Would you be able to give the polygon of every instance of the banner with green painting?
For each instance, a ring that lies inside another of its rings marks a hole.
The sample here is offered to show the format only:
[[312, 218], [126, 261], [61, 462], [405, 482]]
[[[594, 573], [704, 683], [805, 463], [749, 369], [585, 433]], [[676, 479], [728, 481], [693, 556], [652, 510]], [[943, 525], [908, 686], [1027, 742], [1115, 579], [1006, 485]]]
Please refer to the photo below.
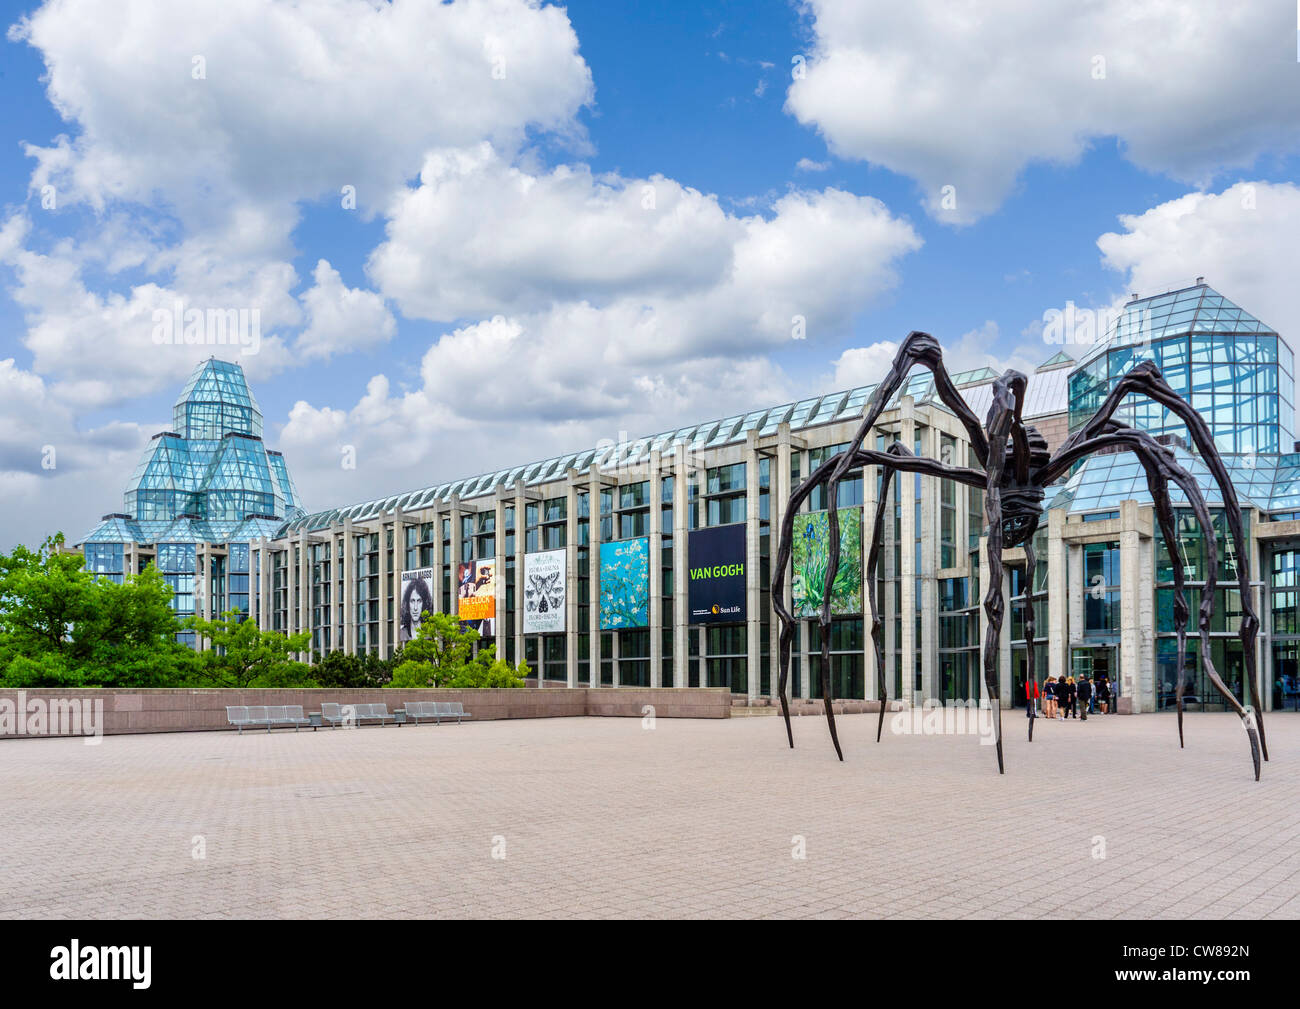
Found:
[[[799, 515], [795, 518], [792, 557], [792, 611], [796, 618], [814, 618], [820, 616], [828, 567], [829, 511], [816, 511]], [[862, 594], [863, 554], [862, 546], [861, 510], [855, 508], [838, 510], [840, 533], [840, 562], [832, 593], [831, 611], [834, 616], [863, 613]]]

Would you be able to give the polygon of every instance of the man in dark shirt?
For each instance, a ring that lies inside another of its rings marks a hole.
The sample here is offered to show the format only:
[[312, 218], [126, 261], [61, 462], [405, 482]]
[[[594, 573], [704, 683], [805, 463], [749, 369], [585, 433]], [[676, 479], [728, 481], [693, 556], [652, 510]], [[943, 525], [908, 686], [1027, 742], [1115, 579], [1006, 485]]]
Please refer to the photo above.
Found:
[[1093, 691], [1092, 685], [1088, 678], [1086, 676], [1081, 677], [1077, 685], [1077, 690], [1080, 713], [1080, 720], [1087, 720], [1089, 705]]

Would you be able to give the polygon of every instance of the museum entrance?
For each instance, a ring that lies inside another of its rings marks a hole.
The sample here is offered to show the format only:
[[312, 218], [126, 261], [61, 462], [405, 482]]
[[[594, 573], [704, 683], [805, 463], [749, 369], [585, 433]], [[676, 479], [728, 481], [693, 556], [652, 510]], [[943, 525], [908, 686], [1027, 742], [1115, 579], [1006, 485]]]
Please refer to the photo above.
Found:
[[1116, 710], [1116, 701], [1119, 695], [1120, 675], [1117, 644], [1072, 647], [1069, 676], [1073, 677], [1076, 683], [1085, 676], [1091, 679], [1095, 685], [1099, 677], [1105, 676], [1109, 680], [1111, 697], [1110, 708], [1112, 712]]

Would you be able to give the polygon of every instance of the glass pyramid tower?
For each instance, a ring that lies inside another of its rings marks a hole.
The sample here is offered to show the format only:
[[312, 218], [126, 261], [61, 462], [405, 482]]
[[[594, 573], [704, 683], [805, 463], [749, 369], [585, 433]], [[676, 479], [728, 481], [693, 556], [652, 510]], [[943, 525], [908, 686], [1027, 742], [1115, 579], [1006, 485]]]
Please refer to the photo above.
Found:
[[273, 535], [282, 523], [303, 514], [298, 493], [281, 454], [265, 448], [262, 440], [263, 418], [239, 365], [210, 358], [197, 366], [173, 406], [173, 431], [161, 432], [152, 439], [126, 486], [123, 512], [107, 515], [81, 543], [226, 543]]
[[[1168, 382], [1206, 421], [1242, 502], [1269, 513], [1300, 514], [1300, 453], [1294, 452], [1295, 364], [1292, 347], [1274, 329], [1200, 281], [1194, 286], [1128, 302], [1109, 327], [1104, 339], [1092, 347], [1069, 376], [1069, 424], [1072, 431], [1090, 419], [1121, 377], [1141, 361], [1154, 361]], [[1143, 470], [1130, 454], [1088, 457], [1048, 506], [1083, 512], [1113, 508], [1126, 497], [1149, 503]], [[1197, 455], [1185, 424], [1169, 409], [1144, 397], [1130, 396], [1115, 414], [1116, 420], [1145, 430], [1174, 446], [1180, 462], [1196, 476], [1211, 507], [1222, 501]], [[1173, 484], [1170, 495], [1177, 504], [1183, 497]]]

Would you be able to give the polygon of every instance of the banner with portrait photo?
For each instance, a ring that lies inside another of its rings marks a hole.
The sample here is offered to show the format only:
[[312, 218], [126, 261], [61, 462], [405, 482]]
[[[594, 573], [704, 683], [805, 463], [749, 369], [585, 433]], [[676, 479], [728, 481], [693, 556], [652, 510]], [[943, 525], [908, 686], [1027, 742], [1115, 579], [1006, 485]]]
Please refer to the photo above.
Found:
[[523, 633], [528, 634], [560, 632], [566, 630], [566, 590], [567, 550], [561, 549], [526, 554], [524, 560]]
[[600, 627], [604, 630], [616, 630], [649, 627], [649, 538], [642, 538], [604, 543], [600, 544]]
[[462, 563], [458, 566], [457, 589], [457, 617], [462, 623], [472, 625], [485, 637], [494, 635], [495, 599], [495, 560], [480, 560]]
[[[797, 515], [795, 519], [792, 556], [792, 600], [794, 616], [798, 618], [820, 617], [825, 590], [825, 579], [829, 564], [829, 511], [816, 511]], [[840, 561], [831, 596], [831, 611], [833, 615], [848, 615], [862, 613], [862, 569], [861, 509], [856, 508], [838, 509], [840, 532]]]
[[434, 610], [433, 589], [435, 573], [433, 567], [401, 572], [400, 578], [400, 599], [398, 644], [402, 645], [416, 637], [425, 614]]

